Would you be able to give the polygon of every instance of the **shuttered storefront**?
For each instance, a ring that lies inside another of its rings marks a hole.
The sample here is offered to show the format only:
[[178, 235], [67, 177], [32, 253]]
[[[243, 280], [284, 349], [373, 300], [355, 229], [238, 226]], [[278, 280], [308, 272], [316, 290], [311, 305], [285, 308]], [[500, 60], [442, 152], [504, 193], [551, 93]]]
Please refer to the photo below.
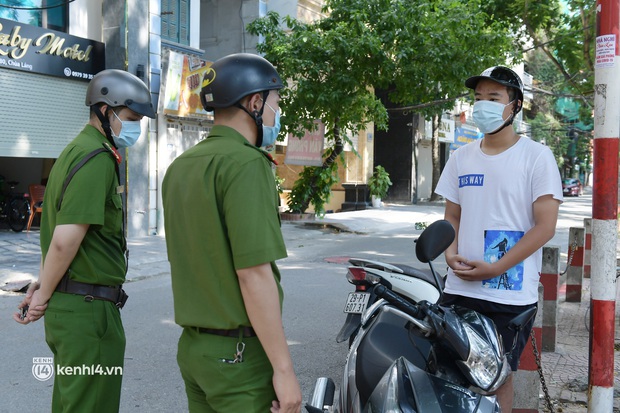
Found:
[[57, 158], [66, 145], [79, 133], [88, 121], [89, 109], [84, 103], [85, 95], [88, 83], [39, 74], [6, 69], [0, 69], [0, 90], [2, 94], [0, 101], [0, 157], [45, 158]]

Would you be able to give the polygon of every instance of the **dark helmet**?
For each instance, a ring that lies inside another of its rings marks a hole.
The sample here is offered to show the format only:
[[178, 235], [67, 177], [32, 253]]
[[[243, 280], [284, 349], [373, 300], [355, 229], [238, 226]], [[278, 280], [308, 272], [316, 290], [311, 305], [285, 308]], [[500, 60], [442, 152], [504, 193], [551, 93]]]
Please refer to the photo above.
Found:
[[[465, 86], [471, 89], [475, 89], [479, 81], [483, 79], [489, 79], [506, 86], [517, 90], [517, 99], [523, 102], [524, 88], [521, 78], [512, 70], [503, 66], [494, 66], [483, 71], [479, 76], [475, 76], [468, 78], [465, 82]], [[522, 108], [519, 105], [517, 112]]]
[[261, 56], [247, 53], [237, 53], [221, 58], [214, 62], [204, 75], [200, 96], [203, 107], [208, 111], [218, 108], [232, 107], [244, 97], [253, 93], [283, 88], [283, 84], [281, 79], [273, 65]]
[[125, 106], [139, 114], [151, 118], [155, 118], [155, 112], [151, 100], [151, 95], [147, 87], [144, 82], [134, 75], [125, 71], [116, 69], [106, 69], [96, 74], [90, 82], [87, 89], [85, 102], [86, 106], [90, 106], [100, 103], [104, 103], [112, 107]]

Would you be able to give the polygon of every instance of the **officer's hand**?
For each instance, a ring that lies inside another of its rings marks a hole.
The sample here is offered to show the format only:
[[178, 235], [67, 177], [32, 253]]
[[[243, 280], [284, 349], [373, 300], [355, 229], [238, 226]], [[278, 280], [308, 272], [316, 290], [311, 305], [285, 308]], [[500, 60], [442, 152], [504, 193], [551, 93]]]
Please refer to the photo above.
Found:
[[301, 404], [302, 398], [300, 386], [294, 372], [289, 373], [274, 373], [273, 382], [274, 387], [278, 400], [272, 402], [271, 413], [299, 413], [301, 409]]
[[[13, 314], [13, 319], [17, 322], [24, 325], [37, 320], [43, 316], [47, 307], [48, 298], [41, 297], [39, 290], [40, 286], [38, 282], [34, 282], [29, 287], [24, 299], [18, 306], [19, 311]], [[21, 309], [27, 306], [27, 311], [26, 315], [22, 320], [21, 313]]]
[[[24, 325], [29, 323], [26, 317], [22, 317], [22, 311], [27, 311], [31, 301], [33, 293], [37, 290], [40, 286], [38, 282], [31, 283], [23, 300], [17, 307], [19, 311], [15, 312], [13, 315], [13, 319], [17, 322]], [[24, 309], [26, 310], [21, 310]]]

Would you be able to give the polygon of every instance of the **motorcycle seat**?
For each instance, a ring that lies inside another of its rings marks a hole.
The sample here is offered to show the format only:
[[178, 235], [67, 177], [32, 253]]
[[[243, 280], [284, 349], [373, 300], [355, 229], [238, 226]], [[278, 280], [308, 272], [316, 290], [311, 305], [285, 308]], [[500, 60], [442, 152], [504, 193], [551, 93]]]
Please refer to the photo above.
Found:
[[[389, 263], [392, 265], [402, 270], [404, 275], [414, 277], [425, 281], [435, 286], [436, 284], [435, 280], [430, 270], [422, 270], [408, 265]], [[443, 290], [445, 286], [445, 277], [439, 277], [440, 283], [440, 290], [444, 291]]]

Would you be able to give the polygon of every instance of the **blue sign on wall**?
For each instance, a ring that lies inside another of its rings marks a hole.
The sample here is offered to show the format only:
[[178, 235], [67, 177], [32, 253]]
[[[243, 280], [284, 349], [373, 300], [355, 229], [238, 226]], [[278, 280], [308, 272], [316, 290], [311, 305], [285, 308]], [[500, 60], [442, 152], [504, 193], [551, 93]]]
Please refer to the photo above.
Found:
[[475, 128], [463, 125], [455, 129], [455, 134], [454, 143], [450, 144], [450, 150], [453, 151], [457, 149], [461, 146], [465, 145], [475, 140], [483, 138], [484, 135]]

